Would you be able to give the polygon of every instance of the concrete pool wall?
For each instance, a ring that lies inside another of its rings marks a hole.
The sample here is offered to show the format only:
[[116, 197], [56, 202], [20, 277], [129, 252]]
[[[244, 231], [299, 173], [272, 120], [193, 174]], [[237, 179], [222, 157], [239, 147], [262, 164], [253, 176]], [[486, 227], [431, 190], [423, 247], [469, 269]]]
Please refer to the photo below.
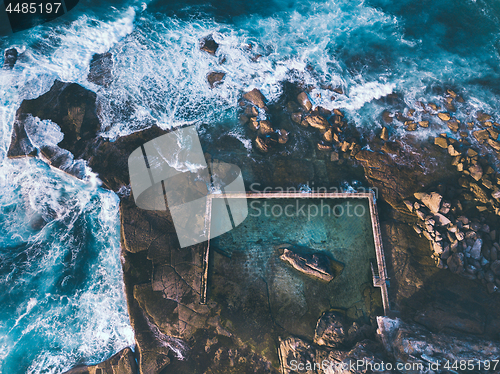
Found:
[[[250, 205], [253, 199], [294, 199], [304, 201], [308, 199], [327, 199], [332, 202], [337, 201], [342, 202], [349, 201], [349, 199], [360, 199], [368, 204], [369, 210], [370, 222], [376, 258], [376, 264], [371, 264], [372, 279], [373, 285], [380, 290], [384, 314], [388, 314], [390, 309], [389, 304], [387, 287], [388, 281], [386, 269], [385, 260], [382, 244], [377, 208], [374, 196], [372, 192], [362, 193], [340, 193], [314, 192], [310, 193], [294, 192], [273, 192], [271, 193], [241, 193], [215, 194], [210, 195], [208, 200], [206, 217], [209, 219], [208, 229], [211, 230], [213, 225], [218, 224], [211, 220], [212, 215], [213, 199], [238, 199], [242, 200], [246, 199]], [[203, 268], [200, 293], [202, 304], [207, 302], [210, 251], [211, 251], [211, 240], [209, 240], [207, 246], [203, 261]], [[210, 230], [208, 237], [210, 238]]]

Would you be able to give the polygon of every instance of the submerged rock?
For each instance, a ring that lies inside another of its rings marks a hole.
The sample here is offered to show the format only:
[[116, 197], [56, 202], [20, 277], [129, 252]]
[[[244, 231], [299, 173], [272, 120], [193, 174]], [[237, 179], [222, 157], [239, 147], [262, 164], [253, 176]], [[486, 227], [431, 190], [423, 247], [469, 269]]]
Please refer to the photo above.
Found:
[[[334, 279], [343, 268], [343, 265], [338, 262], [331, 260], [327, 255], [319, 253], [309, 253], [305, 254], [294, 251], [284, 247], [283, 253], [280, 257], [280, 259], [291, 265], [295, 269], [309, 276], [328, 282]], [[331, 262], [337, 263], [335, 265]]]
[[107, 52], [102, 54], [94, 54], [90, 63], [90, 70], [87, 79], [91, 82], [108, 88], [112, 81], [112, 74], [113, 62], [111, 53]]

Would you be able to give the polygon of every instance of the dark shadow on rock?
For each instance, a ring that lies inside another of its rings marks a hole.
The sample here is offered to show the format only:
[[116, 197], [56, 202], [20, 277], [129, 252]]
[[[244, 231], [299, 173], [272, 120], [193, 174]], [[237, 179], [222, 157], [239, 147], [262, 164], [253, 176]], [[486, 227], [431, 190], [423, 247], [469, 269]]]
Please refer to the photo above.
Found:
[[431, 253], [428, 240], [417, 235], [411, 226], [402, 222], [394, 221], [392, 222], [383, 222], [381, 226], [387, 265], [390, 279], [389, 296], [391, 303], [391, 308], [400, 312], [403, 319], [416, 321], [434, 332], [474, 334], [489, 339], [498, 339], [500, 335], [500, 294], [489, 294], [481, 282], [467, 279], [449, 271], [436, 268], [434, 262], [430, 257]]

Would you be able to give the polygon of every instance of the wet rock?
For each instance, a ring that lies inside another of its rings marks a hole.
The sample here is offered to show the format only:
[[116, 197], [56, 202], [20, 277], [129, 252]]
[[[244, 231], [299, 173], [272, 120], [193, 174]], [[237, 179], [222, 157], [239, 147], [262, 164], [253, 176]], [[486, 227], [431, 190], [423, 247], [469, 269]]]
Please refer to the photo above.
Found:
[[245, 108], [245, 115], [249, 117], [249, 118], [256, 117], [260, 114], [259, 113], [256, 107], [251, 105], [250, 105]]
[[278, 132], [279, 137], [278, 142], [281, 144], [286, 144], [288, 141], [289, 137], [289, 133], [284, 129], [279, 129]]
[[388, 130], [386, 127], [382, 127], [382, 130], [380, 136], [381, 139], [387, 141], [389, 139], [389, 135]]
[[212, 55], [215, 55], [217, 50], [219, 46], [214, 40], [212, 35], [208, 35], [200, 40], [200, 49]]
[[255, 140], [255, 144], [260, 151], [266, 153], [264, 152], [268, 152], [269, 148], [267, 142], [266, 144], [265, 140], [259, 137], [258, 136]]
[[448, 147], [448, 142], [446, 138], [440, 137], [436, 137], [434, 140], [434, 144], [435, 144], [442, 148], [447, 149]]
[[248, 92], [243, 95], [243, 98], [251, 103], [261, 109], [265, 109], [266, 108], [265, 103], [265, 99], [264, 95], [257, 89], [255, 87], [252, 91]]
[[427, 106], [434, 111], [437, 111], [439, 108], [436, 104], [432, 103], [428, 103]]
[[333, 142], [333, 131], [330, 127], [323, 135], [323, 140], [330, 143]]
[[407, 125], [406, 130], [409, 131], [416, 131], [417, 127], [417, 124], [415, 122], [411, 121], [407, 123]]
[[78, 366], [64, 373], [65, 374], [136, 374], [138, 371], [137, 365], [134, 358], [134, 354], [131, 349], [127, 347], [102, 363], [90, 366]]
[[447, 124], [449, 129], [453, 132], [457, 132], [459, 129], [459, 124], [457, 120], [455, 119], [449, 120]]
[[489, 138], [489, 132], [486, 130], [476, 130], [478, 131], [474, 131], [473, 133], [474, 139], [475, 137], [477, 141], [481, 142]]
[[96, 94], [75, 83], [66, 83], [56, 80], [50, 90], [46, 93], [35, 99], [23, 101], [16, 114], [16, 118], [20, 121], [24, 121], [28, 113], [43, 120], [50, 120], [58, 125], [64, 135], [63, 139], [58, 145], [76, 155], [80, 154], [83, 149], [86, 145], [86, 141], [93, 139], [101, 127], [96, 112]]
[[488, 131], [490, 135], [493, 140], [497, 140], [500, 134], [500, 132], [496, 129], [492, 127], [491, 127], [486, 130]]
[[271, 126], [270, 122], [266, 120], [262, 120], [259, 124], [260, 125], [258, 130], [259, 134], [263, 135], [267, 135], [273, 133], [274, 131], [274, 130]]
[[323, 142], [319, 142], [317, 145], [317, 149], [321, 151], [331, 151], [333, 149], [332, 145], [328, 144], [326, 144]]
[[470, 148], [467, 151], [467, 156], [471, 158], [473, 158], [478, 156], [478, 154], [474, 149]]
[[[385, 123], [389, 124], [393, 122], [393, 117], [391, 113], [385, 110], [384, 110], [382, 114], [382, 118]], [[384, 140], [386, 140], [385, 138]]]
[[445, 121], [449, 121], [451, 118], [451, 117], [448, 113], [444, 112], [440, 112], [439, 114], [438, 112], [438, 116], [441, 120]]
[[[226, 74], [227, 73], [222, 72], [212, 72], [207, 75], [207, 80], [210, 86], [210, 88], [212, 88], [217, 87], [215, 86], [221, 83]], [[255, 116], [259, 113], [255, 114], [253, 115]]]
[[331, 161], [334, 162], [339, 160], [339, 156], [338, 152], [332, 152], [330, 158]]
[[17, 61], [18, 55], [17, 49], [13, 48], [11, 48], [4, 51], [4, 60], [3, 69], [11, 70], [14, 66]]
[[307, 117], [302, 121], [307, 123], [307, 125], [320, 130], [324, 130], [328, 129], [329, 125], [327, 120], [321, 116], [319, 115], [315, 115]]
[[109, 87], [113, 79], [112, 74], [113, 62], [111, 53], [107, 52], [102, 54], [94, 54], [90, 63], [90, 68], [89, 73], [87, 77], [88, 81], [105, 87]]
[[253, 117], [249, 119], [249, 128], [254, 131], [258, 131], [260, 127], [260, 126], [259, 122], [256, 117]]
[[481, 122], [484, 122], [489, 120], [490, 118], [491, 120], [491, 115], [482, 112], [478, 112], [476, 115], [477, 120]]
[[494, 140], [490, 138], [487, 140], [489, 145], [494, 149], [498, 151], [500, 151], [500, 142]]
[[331, 312], [325, 312], [318, 321], [315, 332], [314, 343], [323, 346], [327, 346], [333, 348], [341, 347], [347, 341], [347, 331], [344, 318], [340, 313], [329, 311]]
[[297, 113], [292, 113], [291, 118], [293, 122], [300, 124], [302, 121], [302, 113], [300, 112], [295, 112]]
[[451, 98], [455, 99], [457, 96], [457, 95], [453, 90], [449, 89], [446, 90], [447, 92], [451, 97]]
[[420, 121], [418, 122], [421, 127], [423, 128], [427, 128], [429, 125], [429, 121], [425, 120], [424, 121]]
[[297, 101], [306, 112], [309, 112], [312, 108], [312, 104], [309, 99], [306, 93], [305, 92], [301, 92], [297, 97]]

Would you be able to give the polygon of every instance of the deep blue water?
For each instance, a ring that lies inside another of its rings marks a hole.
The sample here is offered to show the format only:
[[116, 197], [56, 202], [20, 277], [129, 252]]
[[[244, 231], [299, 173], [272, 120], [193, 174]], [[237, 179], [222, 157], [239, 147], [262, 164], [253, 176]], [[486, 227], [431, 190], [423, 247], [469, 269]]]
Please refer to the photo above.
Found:
[[[133, 342], [121, 282], [118, 199], [114, 194], [101, 189], [91, 176], [87, 182], [80, 182], [49, 168], [39, 160], [6, 160], [15, 111], [23, 99], [36, 97], [49, 89], [55, 79], [77, 82], [98, 93], [102, 107], [103, 135], [112, 138], [141, 129], [153, 120], [167, 128], [187, 123], [216, 125], [223, 121], [235, 124], [228, 130], [252, 153], [252, 144], [236, 121], [237, 102], [242, 92], [257, 87], [272, 101], [280, 97], [283, 81], [294, 81], [313, 87], [310, 95], [314, 105], [341, 109], [367, 136], [381, 127], [380, 113], [389, 105], [377, 99], [391, 93], [398, 93], [407, 107], [415, 109], [415, 101], [439, 101], [444, 88], [453, 88], [467, 99], [456, 116], [463, 121], [479, 110], [496, 113], [500, 103], [499, 49], [500, 3], [494, 0], [421, 0], [371, 0], [305, 1], [283, 0], [229, 1], [177, 1], [123, 2], [83, 1], [65, 18], [0, 40], [1, 49], [16, 47], [22, 54], [13, 70], [0, 73], [0, 373], [59, 373], [79, 362], [97, 363]], [[109, 51], [114, 55], [114, 81], [108, 89], [96, 86], [86, 80], [92, 54]], [[211, 33], [220, 46], [216, 57], [199, 50], [199, 39]], [[226, 72], [224, 82], [215, 90], [208, 87], [205, 75], [214, 70]], [[346, 93], [333, 100], [327, 85], [343, 87]], [[430, 133], [448, 130], [429, 128], [418, 133], [424, 140]], [[49, 125], [45, 136], [58, 137]], [[41, 216], [48, 222], [43, 228], [37, 226]], [[403, 132], [396, 123], [391, 132]]]

